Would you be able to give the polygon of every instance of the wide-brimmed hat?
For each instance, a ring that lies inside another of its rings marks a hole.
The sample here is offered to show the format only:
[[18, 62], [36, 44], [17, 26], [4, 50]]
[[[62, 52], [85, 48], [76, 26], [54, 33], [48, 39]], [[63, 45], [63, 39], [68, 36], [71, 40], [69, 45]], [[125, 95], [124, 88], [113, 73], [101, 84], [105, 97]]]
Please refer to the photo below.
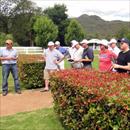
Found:
[[88, 40], [84, 39], [79, 43], [84, 44], [88, 44]]
[[100, 43], [99, 44], [101, 45], [108, 46], [108, 41], [106, 39], [102, 39]]
[[117, 40], [113, 38], [113, 40], [112, 38], [109, 42], [109, 44], [116, 43], [117, 43]]

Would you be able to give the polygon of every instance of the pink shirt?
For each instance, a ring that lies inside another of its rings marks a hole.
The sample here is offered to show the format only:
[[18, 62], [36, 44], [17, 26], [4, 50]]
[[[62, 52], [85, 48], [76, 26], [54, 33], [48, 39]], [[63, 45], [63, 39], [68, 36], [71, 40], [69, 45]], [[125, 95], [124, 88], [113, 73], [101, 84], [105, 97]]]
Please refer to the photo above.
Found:
[[112, 51], [108, 50], [102, 51], [101, 49], [99, 56], [99, 70], [102, 71], [110, 71], [112, 66], [112, 60], [117, 58], [116, 53], [115, 55]]

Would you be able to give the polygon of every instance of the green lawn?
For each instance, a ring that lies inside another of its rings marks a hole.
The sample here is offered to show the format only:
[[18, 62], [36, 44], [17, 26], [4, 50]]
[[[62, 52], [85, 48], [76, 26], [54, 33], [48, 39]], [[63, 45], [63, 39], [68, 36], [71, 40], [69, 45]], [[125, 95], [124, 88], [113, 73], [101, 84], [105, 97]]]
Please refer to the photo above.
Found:
[[1, 117], [0, 120], [0, 130], [64, 130], [53, 109], [54, 108], [49, 108], [51, 109], [43, 109], [30, 112], [19, 113], [11, 116]]

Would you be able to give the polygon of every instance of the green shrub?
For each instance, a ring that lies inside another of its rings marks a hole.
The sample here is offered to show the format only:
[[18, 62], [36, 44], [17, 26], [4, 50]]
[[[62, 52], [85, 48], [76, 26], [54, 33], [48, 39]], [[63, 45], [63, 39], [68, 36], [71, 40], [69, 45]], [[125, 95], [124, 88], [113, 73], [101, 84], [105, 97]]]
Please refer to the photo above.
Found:
[[19, 74], [21, 85], [25, 87], [27, 89], [39, 88], [44, 86], [43, 78], [43, 74], [44, 64], [45, 63], [39, 62], [35, 63], [19, 63]]
[[130, 126], [130, 77], [126, 74], [110, 73], [102, 73], [97, 71], [81, 70], [64, 70], [66, 71], [61, 71], [52, 75], [51, 82], [51, 88], [54, 100], [55, 105], [55, 109], [61, 121], [65, 126], [67, 129], [72, 130], [129, 130]]

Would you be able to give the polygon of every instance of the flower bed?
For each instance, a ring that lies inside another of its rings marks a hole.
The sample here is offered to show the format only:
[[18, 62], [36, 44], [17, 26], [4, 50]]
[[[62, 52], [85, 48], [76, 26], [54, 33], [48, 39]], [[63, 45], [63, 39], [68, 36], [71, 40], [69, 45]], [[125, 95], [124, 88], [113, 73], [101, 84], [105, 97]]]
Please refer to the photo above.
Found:
[[64, 70], [66, 71], [61, 71], [52, 75], [51, 87], [53, 96], [54, 97], [55, 109], [58, 114], [59, 117], [67, 129], [76, 130], [113, 130], [129, 130], [130, 126], [130, 76], [126, 74], [110, 73], [102, 73], [97, 71], [81, 70]]

